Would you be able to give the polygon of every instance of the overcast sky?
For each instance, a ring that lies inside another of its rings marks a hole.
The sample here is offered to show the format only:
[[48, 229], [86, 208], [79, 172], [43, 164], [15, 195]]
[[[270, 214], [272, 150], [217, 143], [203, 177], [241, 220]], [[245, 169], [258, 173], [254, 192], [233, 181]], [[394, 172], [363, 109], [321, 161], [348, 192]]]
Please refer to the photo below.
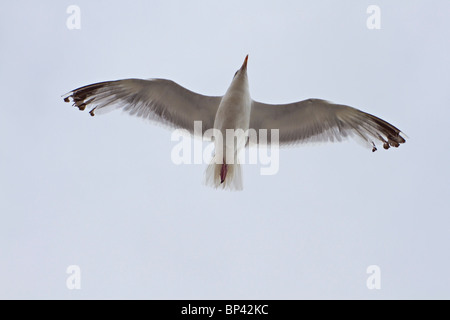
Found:
[[[450, 48], [450, 1], [253, 1], [164, 1], [11, 1], [2, 3], [0, 14], [0, 82], [2, 94], [0, 124], [0, 298], [86, 299], [97, 298], [176, 299], [427, 298], [450, 298], [450, 208], [449, 204]], [[279, 174], [261, 177], [258, 165], [244, 165], [244, 192], [223, 192], [201, 185], [206, 165], [175, 165], [171, 160], [171, 131], [117, 111], [93, 118], [63, 102], [61, 95], [80, 86], [100, 81], [128, 78], [168, 78], [198, 93], [222, 96], [247, 53], [249, 57], [248, 70], [252, 99], [272, 103], [285, 103], [315, 97], [353, 106], [392, 122], [410, 137], [400, 148], [374, 152], [353, 141], [281, 149]], [[81, 269], [81, 290], [68, 290], [66, 269], [73, 264]], [[373, 264], [381, 269], [381, 289], [368, 290], [366, 269]], [[367, 29], [368, 7], [375, 4], [380, 8], [380, 29]], [[80, 7], [80, 29], [67, 29], [68, 6]]]

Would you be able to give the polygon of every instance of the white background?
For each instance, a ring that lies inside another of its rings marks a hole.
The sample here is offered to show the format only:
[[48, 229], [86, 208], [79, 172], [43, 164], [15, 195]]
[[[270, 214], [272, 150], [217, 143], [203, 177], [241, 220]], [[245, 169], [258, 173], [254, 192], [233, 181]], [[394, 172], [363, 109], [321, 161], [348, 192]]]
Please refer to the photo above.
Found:
[[[86, 299], [101, 298], [187, 299], [422, 298], [450, 298], [449, 126], [450, 122], [449, 1], [352, 1], [176, 1], [16, 1], [3, 3], [0, 13], [0, 69], [1, 101], [0, 130], [0, 298]], [[173, 145], [170, 131], [117, 111], [93, 118], [63, 102], [61, 95], [77, 87], [100, 81], [127, 78], [169, 78], [198, 93], [222, 96], [247, 53], [252, 98], [269, 103], [284, 103], [315, 97], [353, 106], [392, 122], [410, 137], [400, 148], [374, 152], [352, 141], [282, 149], [280, 155], [280, 172], [273, 176], [260, 176], [258, 166], [244, 165], [244, 192], [224, 192], [202, 186], [205, 165], [173, 165], [170, 156]], [[66, 267], [77, 264], [82, 271], [81, 290], [66, 289]], [[373, 3], [381, 7], [381, 30], [366, 29], [367, 7]], [[81, 8], [81, 30], [68, 30], [66, 8], [73, 3]], [[381, 290], [368, 290], [366, 269], [370, 265], [381, 266]]]

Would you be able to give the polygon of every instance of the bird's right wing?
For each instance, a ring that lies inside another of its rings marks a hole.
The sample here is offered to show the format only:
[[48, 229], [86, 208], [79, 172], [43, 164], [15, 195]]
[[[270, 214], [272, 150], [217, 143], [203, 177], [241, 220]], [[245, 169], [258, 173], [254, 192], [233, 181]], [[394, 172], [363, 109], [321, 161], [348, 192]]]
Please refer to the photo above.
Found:
[[208, 129], [213, 128], [216, 113], [222, 97], [205, 96], [198, 94], [187, 89], [170, 80], [158, 79], [143, 80], [139, 79], [126, 79], [124, 80], [110, 81], [93, 84], [78, 88], [63, 96], [65, 102], [73, 101], [73, 105], [83, 110], [87, 107], [91, 108], [90, 112], [92, 116], [97, 113], [106, 112], [115, 109], [120, 108], [132, 115], [150, 119], [175, 128], [184, 128], [193, 134], [194, 128], [194, 121], [202, 121], [202, 134]]
[[316, 99], [310, 99], [299, 102], [282, 105], [271, 105], [253, 101], [251, 115], [250, 128], [255, 129], [258, 133], [260, 129], [279, 129], [279, 144], [281, 145], [310, 142], [313, 141], [339, 141], [349, 136], [355, 136], [361, 138], [371, 146], [373, 151], [377, 150], [375, 141], [382, 142], [385, 149], [391, 147], [397, 147], [406, 140], [400, 135], [401, 131], [396, 127], [377, 117], [349, 106], [334, 104], [324, 100]]

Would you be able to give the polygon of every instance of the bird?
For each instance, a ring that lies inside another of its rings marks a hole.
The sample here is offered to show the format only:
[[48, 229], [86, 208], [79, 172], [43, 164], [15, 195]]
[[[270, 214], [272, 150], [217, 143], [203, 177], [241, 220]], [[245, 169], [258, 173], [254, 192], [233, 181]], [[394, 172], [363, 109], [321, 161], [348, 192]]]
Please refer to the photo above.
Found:
[[[341, 141], [349, 137], [361, 138], [375, 152], [379, 143], [385, 148], [396, 147], [406, 142], [406, 135], [396, 127], [380, 118], [350, 106], [334, 103], [320, 99], [311, 99], [285, 104], [269, 104], [256, 101], [251, 98], [247, 71], [248, 59], [247, 54], [241, 67], [236, 71], [229, 87], [223, 96], [207, 96], [193, 92], [171, 80], [163, 79], [139, 79], [133, 78], [95, 83], [74, 89], [62, 96], [65, 102], [72, 102], [75, 107], [82, 111], [88, 108], [91, 116], [116, 109], [122, 109], [129, 114], [161, 123], [168, 127], [184, 129], [193, 135], [204, 135], [209, 129], [218, 134], [211, 137], [216, 150], [205, 172], [205, 183], [210, 187], [232, 190], [243, 190], [241, 165], [237, 156], [249, 143], [249, 137], [225, 142], [215, 139], [220, 135], [225, 138], [227, 130], [239, 130], [243, 131], [254, 130], [258, 136], [255, 143], [260, 144], [294, 145], [316, 141], [329, 142]], [[278, 130], [278, 141], [264, 140], [259, 136], [262, 129], [271, 130]], [[202, 129], [196, 133], [193, 126], [196, 121], [201, 121]]]

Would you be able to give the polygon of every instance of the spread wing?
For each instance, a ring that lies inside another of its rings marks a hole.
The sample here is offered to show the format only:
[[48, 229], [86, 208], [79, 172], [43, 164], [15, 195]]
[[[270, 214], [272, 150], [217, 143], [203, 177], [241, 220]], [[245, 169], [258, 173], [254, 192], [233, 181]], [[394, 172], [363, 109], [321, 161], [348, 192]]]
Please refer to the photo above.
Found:
[[377, 117], [354, 108], [348, 106], [335, 104], [319, 99], [310, 99], [299, 102], [282, 105], [271, 105], [253, 101], [250, 124], [250, 128], [256, 129], [257, 133], [261, 129], [279, 129], [279, 141], [280, 145], [310, 142], [317, 141], [339, 141], [350, 136], [353, 136], [361, 138], [372, 146], [372, 150], [376, 151], [376, 142], [381, 142], [386, 150], [391, 146], [396, 148], [406, 140], [400, 135], [401, 131], [396, 127]]
[[202, 121], [203, 132], [209, 128], [213, 128], [215, 116], [222, 97], [205, 96], [195, 93], [170, 80], [158, 79], [143, 80], [139, 79], [127, 79], [123, 80], [110, 81], [93, 84], [76, 89], [63, 96], [65, 102], [73, 101], [73, 105], [84, 111], [86, 107], [90, 108], [90, 113], [93, 117], [96, 113], [106, 112], [115, 109], [120, 108], [132, 115], [150, 119], [175, 128], [183, 128], [193, 133], [194, 129], [194, 121]]

